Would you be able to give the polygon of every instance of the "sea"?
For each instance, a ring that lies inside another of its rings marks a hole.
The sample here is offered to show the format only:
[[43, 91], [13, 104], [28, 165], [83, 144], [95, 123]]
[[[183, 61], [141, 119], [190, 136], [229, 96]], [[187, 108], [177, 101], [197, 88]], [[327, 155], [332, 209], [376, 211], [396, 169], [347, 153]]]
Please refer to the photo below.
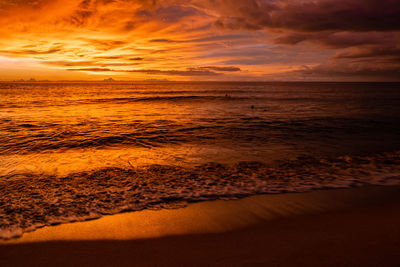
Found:
[[400, 83], [242, 82], [14, 82], [0, 82], [0, 239], [17, 238], [24, 233], [45, 226], [97, 218], [106, 215], [146, 209], [179, 208], [193, 202], [222, 199], [227, 200], [258, 194], [279, 194], [323, 189], [356, 187], [372, 185], [400, 185]]

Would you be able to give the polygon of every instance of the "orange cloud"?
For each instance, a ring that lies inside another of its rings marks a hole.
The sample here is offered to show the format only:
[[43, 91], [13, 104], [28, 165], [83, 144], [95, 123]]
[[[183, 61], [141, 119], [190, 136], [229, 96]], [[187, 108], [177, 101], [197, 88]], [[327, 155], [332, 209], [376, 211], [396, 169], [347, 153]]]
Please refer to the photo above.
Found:
[[[310, 75], [308, 69], [323, 65], [315, 73], [323, 73], [322, 69], [331, 69], [345, 62], [347, 66], [356, 66], [355, 61], [367, 68], [375, 63], [381, 67], [375, 74], [381, 78], [385, 65], [392, 74], [391, 79], [397, 79], [396, 68], [400, 70], [398, 59], [399, 24], [396, 18], [400, 11], [393, 0], [384, 0], [386, 5], [377, 5], [371, 0], [341, 1], [325, 0], [292, 2], [284, 0], [134, 0], [0, 0], [0, 57], [0, 73], [6, 69], [5, 58], [25, 59], [36, 63], [28, 65], [33, 73], [48, 69], [49, 79], [62, 77], [66, 79], [97, 79], [101, 76], [114, 76], [118, 79], [141, 79], [166, 77], [179, 80], [197, 79], [216, 80], [254, 80], [271, 79], [272, 74], [277, 78], [281, 72], [284, 79], [296, 78], [299, 70], [305, 75]], [[382, 18], [378, 21], [368, 20], [370, 16]], [[14, 78], [21, 78], [21, 72], [15, 71]], [[339, 76], [344, 77], [340, 71], [332, 71]], [[8, 71], [7, 77], [13, 77], [12, 72]], [[357, 71], [358, 80], [362, 71]]]

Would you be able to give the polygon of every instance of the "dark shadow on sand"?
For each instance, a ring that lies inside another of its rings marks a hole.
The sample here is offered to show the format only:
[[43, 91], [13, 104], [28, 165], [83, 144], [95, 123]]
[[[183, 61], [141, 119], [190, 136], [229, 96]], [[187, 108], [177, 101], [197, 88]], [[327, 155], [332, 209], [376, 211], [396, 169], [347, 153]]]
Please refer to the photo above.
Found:
[[102, 241], [51, 242], [31, 243], [0, 246], [0, 266], [153, 266], [208, 265], [217, 266], [252, 266], [256, 265], [271, 266], [398, 266], [400, 254], [400, 200], [349, 210], [310, 215], [304, 215], [267, 222], [246, 228], [224, 233], [175, 236], [152, 239], [119, 241], [106, 240]]

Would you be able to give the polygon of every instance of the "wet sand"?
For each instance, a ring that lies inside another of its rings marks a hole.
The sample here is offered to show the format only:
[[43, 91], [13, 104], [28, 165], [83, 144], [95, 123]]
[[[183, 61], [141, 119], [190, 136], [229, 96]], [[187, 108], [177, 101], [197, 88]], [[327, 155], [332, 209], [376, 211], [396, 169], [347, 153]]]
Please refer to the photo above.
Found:
[[4, 242], [0, 245], [0, 266], [130, 266], [153, 265], [230, 265], [307, 266], [398, 266], [400, 259], [400, 187], [364, 187], [366, 188], [328, 190], [305, 193], [255, 196], [235, 201], [215, 201], [192, 204], [185, 208], [172, 210], [146, 211], [107, 216], [98, 220], [42, 228], [34, 232], [25, 234], [22, 238]]

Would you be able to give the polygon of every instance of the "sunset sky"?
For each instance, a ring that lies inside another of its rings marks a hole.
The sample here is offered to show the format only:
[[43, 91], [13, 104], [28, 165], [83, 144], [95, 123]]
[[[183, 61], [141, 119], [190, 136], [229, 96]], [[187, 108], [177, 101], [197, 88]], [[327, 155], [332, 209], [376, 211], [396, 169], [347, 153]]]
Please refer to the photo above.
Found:
[[0, 0], [0, 80], [27, 79], [31, 78], [51, 80], [101, 80], [111, 77], [117, 80], [144, 80], [149, 79], [192, 80], [257, 81], [280, 80], [389, 81], [400, 80], [400, 5], [398, 0], [187, 0]]

